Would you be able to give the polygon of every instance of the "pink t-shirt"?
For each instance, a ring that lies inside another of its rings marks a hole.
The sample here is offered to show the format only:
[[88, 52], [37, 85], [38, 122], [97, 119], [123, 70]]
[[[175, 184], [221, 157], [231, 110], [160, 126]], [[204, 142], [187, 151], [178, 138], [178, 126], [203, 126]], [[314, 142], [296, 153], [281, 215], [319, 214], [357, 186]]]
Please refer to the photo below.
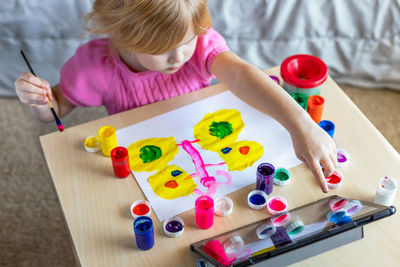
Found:
[[218, 54], [229, 50], [223, 37], [211, 28], [206, 34], [199, 36], [194, 54], [191, 59], [182, 66], [175, 74], [165, 74], [155, 71], [133, 72], [123, 63], [118, 55], [110, 52], [110, 41], [106, 39], [98, 39], [92, 40], [79, 47], [74, 55], [62, 67], [60, 75], [60, 88], [65, 97], [73, 104], [77, 106], [105, 106], [109, 114], [113, 114], [170, 98], [207, 87], [214, 76], [210, 72], [210, 64]]

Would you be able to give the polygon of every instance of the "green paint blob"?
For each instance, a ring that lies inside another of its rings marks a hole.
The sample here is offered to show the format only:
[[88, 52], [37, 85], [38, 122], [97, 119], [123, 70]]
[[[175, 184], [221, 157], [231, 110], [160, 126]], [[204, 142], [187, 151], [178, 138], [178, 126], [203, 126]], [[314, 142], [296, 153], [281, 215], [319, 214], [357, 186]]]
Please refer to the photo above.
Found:
[[292, 235], [297, 235], [299, 233], [303, 231], [304, 227], [305, 226], [299, 226], [297, 227], [288, 233], [289, 235], [294, 236]]
[[220, 139], [222, 139], [231, 134], [232, 134], [233, 131], [232, 124], [228, 122], [223, 121], [221, 122], [217, 122], [213, 121], [209, 128], [209, 131], [210, 135], [215, 136]]
[[289, 179], [290, 178], [290, 174], [287, 170], [283, 169], [279, 169], [275, 171], [275, 176], [274, 178], [279, 180], [280, 181], [285, 181]]
[[162, 153], [161, 149], [159, 147], [151, 145], [149, 145], [142, 147], [140, 150], [140, 158], [142, 159], [143, 163], [148, 163], [153, 161], [161, 157]]

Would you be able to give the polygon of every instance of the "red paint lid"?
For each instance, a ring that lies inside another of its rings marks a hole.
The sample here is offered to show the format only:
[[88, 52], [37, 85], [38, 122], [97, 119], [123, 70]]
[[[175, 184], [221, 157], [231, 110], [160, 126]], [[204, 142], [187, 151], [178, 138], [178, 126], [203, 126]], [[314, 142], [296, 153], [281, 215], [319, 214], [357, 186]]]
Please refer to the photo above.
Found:
[[287, 58], [282, 62], [281, 67], [281, 76], [284, 81], [290, 85], [298, 88], [302, 88], [306, 89], [310, 88], [314, 88], [324, 83], [328, 76], [328, 68], [326, 64], [319, 58], [315, 56], [303, 54], [294, 55]]

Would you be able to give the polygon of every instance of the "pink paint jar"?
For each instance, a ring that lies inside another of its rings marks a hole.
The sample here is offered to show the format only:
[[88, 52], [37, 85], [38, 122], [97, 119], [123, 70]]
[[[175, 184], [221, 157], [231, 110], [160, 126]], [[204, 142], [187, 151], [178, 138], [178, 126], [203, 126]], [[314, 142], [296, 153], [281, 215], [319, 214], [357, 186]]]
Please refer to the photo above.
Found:
[[198, 227], [202, 229], [206, 229], [210, 228], [213, 224], [214, 210], [214, 202], [212, 198], [206, 195], [202, 195], [196, 199], [195, 204], [196, 223]]

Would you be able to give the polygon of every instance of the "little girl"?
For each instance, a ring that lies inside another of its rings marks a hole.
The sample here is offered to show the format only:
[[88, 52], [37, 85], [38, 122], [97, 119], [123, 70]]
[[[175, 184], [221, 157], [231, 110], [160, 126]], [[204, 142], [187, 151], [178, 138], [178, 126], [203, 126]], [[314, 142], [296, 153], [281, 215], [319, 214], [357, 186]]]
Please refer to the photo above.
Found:
[[91, 40], [77, 49], [75, 55], [66, 62], [61, 70], [59, 84], [50, 89], [49, 82], [25, 72], [15, 81], [16, 92], [21, 102], [29, 106], [34, 117], [43, 122], [52, 121], [52, 116], [46, 104], [49, 99], [61, 118], [77, 106], [105, 106], [109, 115], [201, 89], [209, 85], [211, 78], [216, 77], [223, 83], [238, 97], [279, 121], [290, 133], [297, 157], [309, 167], [317, 180], [323, 192], [328, 192], [324, 174], [328, 176], [332, 173], [337, 163], [335, 143], [286, 92], [262, 71], [246, 62], [230, 51], [221, 35], [212, 28], [206, 0], [97, 0], [94, 4], [93, 11], [86, 17], [92, 33], [105, 35], [109, 38]]

